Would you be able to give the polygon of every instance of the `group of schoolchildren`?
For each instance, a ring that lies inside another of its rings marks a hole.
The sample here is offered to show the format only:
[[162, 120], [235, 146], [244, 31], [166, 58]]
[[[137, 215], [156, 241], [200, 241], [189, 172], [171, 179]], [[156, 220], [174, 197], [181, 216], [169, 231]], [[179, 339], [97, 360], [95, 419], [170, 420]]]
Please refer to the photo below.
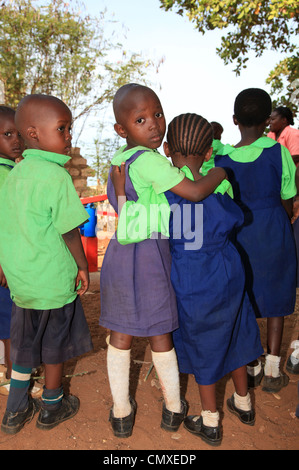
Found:
[[[127, 84], [119, 89], [114, 98], [115, 132], [127, 142], [113, 156], [107, 187], [108, 199], [119, 215], [116, 235], [111, 239], [104, 258], [100, 279], [101, 311], [99, 323], [110, 331], [107, 353], [107, 371], [113, 403], [109, 418], [114, 435], [123, 438], [131, 436], [138, 404], [129, 393], [131, 347], [134, 336], [149, 338], [153, 363], [160, 382], [163, 395], [161, 428], [175, 433], [180, 425], [212, 446], [221, 445], [222, 428], [216, 403], [216, 385], [221, 378], [230, 373], [236, 390], [227, 401], [227, 409], [246, 425], [255, 425], [255, 413], [248, 388], [262, 384], [264, 392], [277, 392], [287, 385], [289, 380], [280, 365], [284, 317], [293, 313], [296, 299], [296, 245], [291, 223], [298, 178], [294, 161], [289, 151], [274, 139], [263, 136], [272, 111], [271, 99], [265, 91], [254, 88], [245, 90], [236, 97], [233, 118], [241, 133], [240, 142], [233, 146], [220, 144], [222, 127], [196, 114], [188, 113], [175, 117], [168, 126], [163, 155], [158, 152], [166, 134], [166, 122], [160, 100], [152, 89], [138, 84]], [[88, 266], [78, 229], [89, 218], [63, 165], [70, 159], [72, 115], [68, 107], [56, 97], [36, 94], [23, 97], [16, 110], [0, 106], [0, 337], [5, 340], [9, 386], [6, 410], [1, 423], [2, 433], [15, 434], [38, 413], [36, 425], [40, 429], [51, 429], [76, 415], [80, 405], [78, 397], [64, 394], [62, 379], [64, 362], [91, 350], [93, 346], [80, 298], [89, 288]], [[188, 404], [180, 392], [180, 373], [193, 374], [199, 389], [201, 409], [198, 415], [188, 415]], [[31, 394], [32, 369], [44, 365], [45, 382], [40, 399]], [[264, 364], [260, 361], [264, 351], [261, 343], [257, 317], [267, 319], [267, 351]], [[298, 368], [292, 361], [290, 371], [297, 374]]]

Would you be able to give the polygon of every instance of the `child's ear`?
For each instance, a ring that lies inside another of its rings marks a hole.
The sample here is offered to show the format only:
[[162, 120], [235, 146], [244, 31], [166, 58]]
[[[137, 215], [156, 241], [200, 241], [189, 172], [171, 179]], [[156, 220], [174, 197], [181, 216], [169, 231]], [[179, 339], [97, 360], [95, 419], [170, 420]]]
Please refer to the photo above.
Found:
[[235, 125], [238, 125], [238, 123], [237, 119], [235, 115], [233, 115], [233, 121]]
[[114, 128], [116, 132], [120, 137], [125, 138], [127, 137], [127, 133], [123, 127], [123, 126], [117, 123], [115, 123], [114, 126]]
[[163, 145], [164, 152], [166, 156], [166, 157], [170, 158], [171, 157], [170, 153], [169, 146], [168, 142], [165, 141]]
[[39, 141], [38, 140], [38, 132], [36, 128], [32, 126], [30, 126], [27, 130], [26, 132], [26, 136], [31, 140]]
[[210, 159], [213, 152], [213, 148], [211, 147], [207, 152], [204, 158], [204, 162], [205, 160], [206, 162], [210, 160], [208, 159]]

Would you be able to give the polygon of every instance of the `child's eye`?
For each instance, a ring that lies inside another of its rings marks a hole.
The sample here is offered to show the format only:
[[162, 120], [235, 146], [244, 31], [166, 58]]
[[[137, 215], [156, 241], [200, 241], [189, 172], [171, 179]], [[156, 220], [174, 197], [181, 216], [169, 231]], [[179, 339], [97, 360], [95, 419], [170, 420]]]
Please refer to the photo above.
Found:
[[57, 131], [63, 132], [65, 128], [64, 126], [60, 126], [60, 128], [59, 126], [57, 130], [59, 130]]
[[144, 118], [140, 118], [135, 121], [139, 124], [140, 124], [144, 122], [145, 121]]
[[157, 113], [156, 112], [156, 117], [159, 118], [163, 117], [163, 113], [161, 112]]
[[5, 132], [4, 135], [8, 137], [12, 136], [12, 132]]

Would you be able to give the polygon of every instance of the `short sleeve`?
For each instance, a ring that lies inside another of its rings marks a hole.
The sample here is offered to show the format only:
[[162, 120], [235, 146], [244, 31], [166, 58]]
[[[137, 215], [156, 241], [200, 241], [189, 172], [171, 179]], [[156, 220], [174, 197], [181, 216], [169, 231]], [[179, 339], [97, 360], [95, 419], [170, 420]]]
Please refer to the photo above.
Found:
[[286, 135], [285, 144], [284, 144], [290, 152], [291, 155], [299, 155], [299, 130], [293, 128], [289, 128], [289, 130], [287, 134]]
[[64, 169], [55, 181], [55, 185], [51, 188], [51, 192], [48, 199], [48, 202], [50, 206], [52, 221], [54, 226], [59, 233], [62, 234], [66, 233], [83, 224], [89, 217], [89, 216], [78, 196], [70, 176]]
[[155, 192], [158, 194], [162, 193], [172, 188], [181, 182], [185, 176], [179, 169], [174, 167], [168, 159], [157, 152], [145, 152], [143, 155], [139, 156], [137, 160], [131, 166], [130, 171], [130, 175], [133, 181], [137, 183], [139, 187], [146, 186], [152, 186]]
[[295, 182], [296, 167], [293, 160], [291, 155], [287, 148], [281, 145], [282, 165], [282, 170], [281, 193], [281, 198], [284, 200], [289, 199], [293, 197], [297, 194], [297, 190]]

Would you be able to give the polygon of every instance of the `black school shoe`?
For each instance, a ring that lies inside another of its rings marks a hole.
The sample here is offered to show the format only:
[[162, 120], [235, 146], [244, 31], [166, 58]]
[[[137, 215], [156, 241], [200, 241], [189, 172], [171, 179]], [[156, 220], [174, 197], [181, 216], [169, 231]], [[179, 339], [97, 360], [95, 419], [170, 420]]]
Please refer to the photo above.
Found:
[[113, 408], [111, 408], [110, 413], [109, 420], [111, 423], [112, 429], [115, 436], [121, 438], [126, 438], [131, 437], [134, 424], [137, 405], [134, 399], [131, 397], [129, 398], [131, 406], [131, 413], [127, 416], [122, 418], [118, 418], [114, 417], [113, 412]]
[[39, 400], [34, 399], [29, 395], [28, 406], [25, 411], [16, 412], [6, 411], [3, 418], [1, 426], [1, 431], [7, 434], [11, 434], [12, 435], [17, 433], [23, 428], [25, 424], [30, 422], [33, 418], [35, 414], [40, 408], [40, 404]]
[[188, 407], [187, 402], [183, 399], [181, 399], [181, 409], [182, 411], [180, 413], [176, 412], [172, 412], [167, 409], [164, 401], [163, 403], [162, 414], [161, 428], [167, 431], [174, 432], [176, 432], [179, 428], [179, 427], [185, 418], [187, 414]]
[[266, 392], [272, 393], [276, 393], [280, 391], [282, 388], [287, 386], [289, 382], [289, 378], [285, 373], [281, 372], [280, 373], [279, 377], [275, 377], [267, 376], [265, 374], [262, 384], [262, 390]]
[[255, 423], [255, 412], [253, 408], [252, 409], [248, 411], [244, 411], [236, 407], [234, 399], [234, 395], [232, 395], [232, 397], [227, 400], [227, 407], [229, 411], [237, 416], [243, 424], [245, 424], [253, 426]]
[[201, 438], [203, 441], [212, 446], [220, 446], [222, 439], [222, 434], [220, 426], [214, 427], [206, 426], [203, 424], [203, 420], [202, 416], [190, 415], [185, 418], [184, 423], [184, 428], [188, 430], [191, 433]]
[[36, 424], [37, 428], [44, 430], [49, 430], [55, 427], [61, 423], [75, 416], [79, 409], [80, 405], [79, 399], [76, 396], [70, 395], [62, 397], [62, 402], [60, 407], [56, 410], [50, 410], [41, 408]]

